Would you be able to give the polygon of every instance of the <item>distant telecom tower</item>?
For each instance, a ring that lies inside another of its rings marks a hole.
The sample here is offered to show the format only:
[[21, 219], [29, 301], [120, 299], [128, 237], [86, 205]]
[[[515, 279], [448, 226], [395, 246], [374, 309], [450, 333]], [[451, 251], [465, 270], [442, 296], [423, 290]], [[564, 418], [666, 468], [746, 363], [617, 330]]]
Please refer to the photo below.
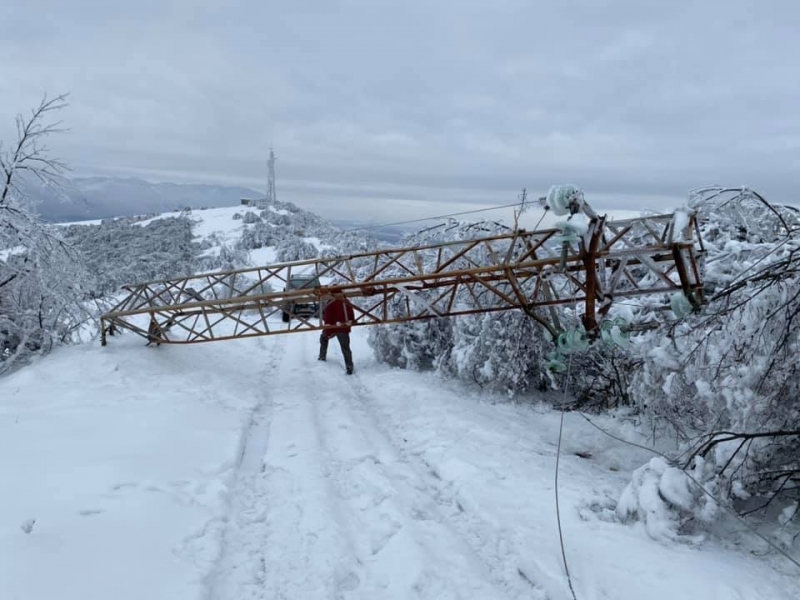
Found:
[[268, 184], [266, 200], [270, 203], [277, 201], [275, 174], [275, 167], [276, 157], [271, 146], [268, 164]]

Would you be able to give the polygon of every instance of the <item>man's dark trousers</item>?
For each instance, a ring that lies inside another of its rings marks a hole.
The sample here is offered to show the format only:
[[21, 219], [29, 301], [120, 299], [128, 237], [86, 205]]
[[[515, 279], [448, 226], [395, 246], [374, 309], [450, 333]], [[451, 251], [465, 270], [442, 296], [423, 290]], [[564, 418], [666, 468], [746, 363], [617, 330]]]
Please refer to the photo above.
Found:
[[[353, 370], [353, 364], [352, 355], [350, 347], [350, 337], [349, 333], [339, 333], [334, 336], [338, 339], [344, 359], [346, 368], [351, 371]], [[322, 360], [326, 358], [329, 340], [323, 332], [320, 337], [320, 352], [319, 356]]]

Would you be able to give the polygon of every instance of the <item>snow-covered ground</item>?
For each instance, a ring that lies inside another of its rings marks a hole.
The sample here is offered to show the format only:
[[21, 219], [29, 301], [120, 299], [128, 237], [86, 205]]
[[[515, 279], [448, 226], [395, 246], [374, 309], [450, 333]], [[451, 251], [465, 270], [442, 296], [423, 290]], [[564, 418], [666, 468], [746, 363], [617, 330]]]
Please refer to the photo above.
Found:
[[[354, 330], [355, 376], [346, 377], [335, 342], [326, 363], [316, 362], [317, 338], [307, 333], [210, 344], [149, 348], [134, 335], [110, 338], [107, 348], [95, 344], [63, 348], [0, 381], [0, 600], [281, 599], [529, 598], [570, 599], [561, 559], [553, 492], [559, 414], [542, 406], [509, 404], [430, 376], [390, 369], [373, 361], [362, 330]], [[727, 547], [712, 539], [697, 545], [653, 541], [640, 525], [615, 522], [610, 508], [630, 478], [630, 472], [649, 458], [599, 433], [576, 415], [567, 415], [561, 456], [560, 499], [566, 553], [578, 600], [793, 599], [800, 597], [800, 573], [777, 555], [759, 556], [760, 546]], [[602, 422], [621, 435], [634, 435], [609, 419]]]
[[[555, 515], [554, 480], [559, 414], [539, 404], [516, 405], [427, 375], [390, 369], [373, 361], [363, 328], [352, 334], [357, 374], [346, 377], [335, 341], [326, 364], [316, 361], [317, 337], [308, 333], [198, 345], [150, 348], [132, 334], [111, 338], [104, 349], [96, 343], [60, 349], [0, 381], [0, 600], [81, 600], [406, 599], [569, 599]], [[692, 544], [652, 540], [642, 524], [621, 524], [612, 510], [632, 473], [651, 457], [605, 436], [574, 414], [566, 416], [559, 485], [565, 550], [578, 600], [791, 599], [800, 597], [800, 572], [749, 537], [712, 539]], [[232, 218], [244, 206], [192, 211], [197, 237], [232, 246], [240, 238], [244, 222]], [[273, 264], [276, 254], [272, 247], [250, 251], [251, 264]], [[634, 429], [607, 417], [600, 422], [621, 436], [636, 439]], [[321, 248], [319, 238], [305, 239]]]
[[249, 212], [259, 213], [255, 209], [242, 206], [196, 210], [191, 213], [190, 217], [193, 222], [193, 234], [199, 238], [208, 238], [213, 235], [217, 237], [218, 241], [230, 245], [235, 244], [240, 238], [245, 225], [241, 219], [234, 220], [233, 215], [237, 213], [242, 214]]

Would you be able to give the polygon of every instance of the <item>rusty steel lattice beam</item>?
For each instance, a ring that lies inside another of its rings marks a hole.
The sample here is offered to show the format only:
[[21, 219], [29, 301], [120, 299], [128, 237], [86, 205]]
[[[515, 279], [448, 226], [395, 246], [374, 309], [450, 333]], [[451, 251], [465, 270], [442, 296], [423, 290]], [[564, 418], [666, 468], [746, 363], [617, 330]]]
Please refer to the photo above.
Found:
[[[288, 302], [317, 302], [328, 293], [341, 292], [354, 304], [356, 316], [353, 326], [401, 322], [522, 308], [555, 336], [560, 328], [555, 313], [541, 310], [558, 305], [583, 305], [583, 325], [590, 332], [597, 330], [599, 320], [607, 313], [614, 299], [649, 294], [683, 292], [695, 306], [701, 301], [702, 288], [695, 245], [701, 240], [692, 216], [684, 230], [676, 233], [672, 214], [620, 221], [606, 221], [604, 217], [591, 218], [587, 231], [579, 241], [559, 239], [562, 230], [513, 231], [506, 234], [407, 248], [395, 248], [343, 257], [306, 260], [254, 268], [215, 272], [125, 286], [129, 294], [101, 319], [103, 345], [107, 334], [123, 327], [157, 343], [193, 343], [324, 329], [317, 317], [293, 316], [288, 324], [278, 320]], [[322, 284], [317, 288], [282, 291], [291, 274], [314, 274]]]

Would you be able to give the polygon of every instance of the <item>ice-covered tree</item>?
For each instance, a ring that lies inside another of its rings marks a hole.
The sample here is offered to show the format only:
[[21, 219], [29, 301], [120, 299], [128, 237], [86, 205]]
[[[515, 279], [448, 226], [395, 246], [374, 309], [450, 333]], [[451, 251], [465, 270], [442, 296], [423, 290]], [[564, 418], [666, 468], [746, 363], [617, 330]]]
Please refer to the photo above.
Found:
[[55, 344], [73, 339], [81, 325], [90, 315], [86, 272], [72, 249], [63, 240], [57, 230], [41, 222], [25, 202], [25, 178], [35, 178], [50, 186], [57, 186], [65, 165], [50, 155], [45, 143], [47, 136], [60, 131], [58, 123], [50, 122], [50, 117], [66, 105], [64, 95], [50, 99], [44, 98], [29, 115], [19, 115], [16, 120], [17, 138], [10, 146], [0, 145], [0, 286], [0, 373], [32, 354], [46, 352]]
[[550, 386], [546, 369], [545, 350], [549, 343], [541, 326], [522, 311], [509, 311], [501, 313], [493, 313], [463, 316], [451, 321], [452, 332], [452, 344], [439, 364], [440, 372], [486, 388], [504, 392], [512, 396]]
[[[545, 353], [550, 337], [540, 324], [523, 312], [512, 311], [485, 315], [468, 315], [453, 319], [437, 318], [419, 322], [392, 324], [371, 330], [369, 338], [378, 358], [390, 364], [404, 368], [425, 369], [438, 369], [442, 374], [459, 378], [471, 383], [515, 395], [546, 384], [548, 380]], [[492, 221], [470, 222], [451, 221], [418, 232], [402, 241], [401, 245], [406, 247], [427, 245], [489, 236], [509, 232], [508, 227]], [[458, 304], [465, 307], [475, 306], [475, 299], [466, 291], [455, 300]], [[392, 304], [393, 314], [402, 314], [405, 299], [398, 296]], [[421, 260], [436, 261], [438, 251], [420, 252]], [[480, 300], [485, 307], [491, 304], [493, 295], [487, 294]], [[385, 270], [387, 277], [393, 273], [393, 268]], [[405, 276], [404, 272], [398, 269], [397, 276]], [[425, 297], [426, 291], [416, 292]]]
[[244, 250], [249, 250], [276, 245], [285, 235], [281, 229], [270, 224], [259, 221], [250, 226], [245, 227], [239, 239], [236, 243], [236, 246]]
[[285, 237], [278, 242], [276, 246], [276, 257], [279, 262], [288, 262], [316, 258], [319, 252], [315, 245], [298, 236], [294, 235]]
[[[800, 500], [800, 370], [797, 359], [800, 354], [800, 221], [796, 210], [773, 205], [752, 190], [711, 188], [699, 191], [690, 197], [690, 207], [697, 212], [706, 249], [704, 275], [708, 303], [700, 313], [676, 316], [651, 333], [635, 338], [634, 351], [641, 358], [640, 368], [631, 372], [630, 396], [651, 430], [678, 440], [675, 465], [701, 471], [705, 482], [731, 501], [742, 513], [779, 511]], [[692, 508], [704, 509], [703, 502]]]

